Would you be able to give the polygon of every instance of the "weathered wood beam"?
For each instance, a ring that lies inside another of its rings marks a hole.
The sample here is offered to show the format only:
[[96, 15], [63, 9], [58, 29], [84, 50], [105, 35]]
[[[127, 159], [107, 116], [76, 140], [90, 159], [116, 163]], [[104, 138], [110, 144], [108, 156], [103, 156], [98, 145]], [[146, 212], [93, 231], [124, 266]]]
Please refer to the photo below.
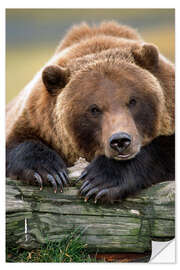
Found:
[[[83, 233], [83, 240], [87, 243], [89, 251], [110, 252], [135, 252], [142, 253], [151, 250], [151, 240], [162, 240], [166, 241], [173, 238], [175, 234], [175, 224], [174, 205], [175, 201], [174, 182], [164, 182], [153, 186], [141, 192], [135, 196], [128, 197], [126, 200], [110, 205], [96, 204], [92, 201], [85, 202], [78, 196], [78, 187], [71, 187], [65, 188], [63, 193], [60, 192], [54, 193], [51, 187], [45, 187], [41, 192], [37, 186], [26, 185], [19, 181], [7, 179], [6, 212], [6, 217], [7, 225], [6, 229], [7, 239], [7, 245], [12, 246], [12, 245], [22, 247], [28, 249], [32, 249], [47, 241], [58, 241], [78, 227]], [[78, 177], [83, 169], [87, 164], [82, 159], [75, 166], [69, 169], [70, 173], [70, 177], [72, 181]]]

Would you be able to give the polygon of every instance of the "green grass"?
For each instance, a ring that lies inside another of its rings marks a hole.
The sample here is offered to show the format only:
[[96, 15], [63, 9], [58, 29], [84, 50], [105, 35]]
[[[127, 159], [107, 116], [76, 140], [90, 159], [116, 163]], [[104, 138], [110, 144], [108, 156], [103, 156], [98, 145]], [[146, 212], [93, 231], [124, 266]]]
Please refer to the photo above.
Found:
[[82, 234], [76, 230], [73, 232], [68, 236], [59, 242], [53, 242], [47, 241], [47, 243], [43, 245], [38, 249], [30, 251], [22, 250], [21, 250], [17, 248], [7, 248], [6, 255], [6, 261], [9, 262], [60, 262], [64, 263], [73, 262], [96, 262], [96, 260], [95, 259], [90, 257], [87, 250], [87, 244], [85, 244], [82, 240]]

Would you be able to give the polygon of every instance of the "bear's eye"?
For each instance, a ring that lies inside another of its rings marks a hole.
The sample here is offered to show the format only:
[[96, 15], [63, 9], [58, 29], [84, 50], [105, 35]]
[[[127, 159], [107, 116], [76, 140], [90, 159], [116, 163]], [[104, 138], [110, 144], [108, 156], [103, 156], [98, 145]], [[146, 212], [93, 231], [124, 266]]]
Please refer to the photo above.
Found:
[[101, 111], [97, 105], [95, 104], [93, 105], [91, 105], [89, 109], [92, 115], [95, 116], [99, 115], [101, 112]]
[[131, 107], [134, 107], [136, 105], [137, 101], [135, 98], [131, 98], [129, 101], [128, 105]]

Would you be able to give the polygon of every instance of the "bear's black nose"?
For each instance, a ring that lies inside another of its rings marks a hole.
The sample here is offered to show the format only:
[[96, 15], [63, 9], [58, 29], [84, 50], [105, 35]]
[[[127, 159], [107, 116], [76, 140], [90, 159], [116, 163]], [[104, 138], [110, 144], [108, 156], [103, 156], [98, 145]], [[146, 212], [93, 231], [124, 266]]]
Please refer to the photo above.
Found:
[[124, 132], [114, 133], [110, 138], [109, 141], [111, 148], [112, 148], [120, 153], [122, 153], [131, 143], [131, 136], [128, 134]]

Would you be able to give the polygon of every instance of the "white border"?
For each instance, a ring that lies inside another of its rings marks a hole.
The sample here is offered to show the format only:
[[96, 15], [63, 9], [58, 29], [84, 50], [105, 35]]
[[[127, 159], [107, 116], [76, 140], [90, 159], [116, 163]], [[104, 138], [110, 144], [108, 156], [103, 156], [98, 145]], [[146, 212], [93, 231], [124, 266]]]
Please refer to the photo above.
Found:
[[39, 1], [34, 0], [28, 1], [17, 0], [15, 1], [6, 0], [5, 5], [4, 3], [4, 8], [174, 8], [176, 5], [175, 1], [166, 1], [160, 0], [142, 1], [138, 0], [134, 1], [133, 0], [119, 1], [115, 0], [107, 1], [97, 1], [93, 0], [89, 1], [78, 1], [80, 0], [72, 1], [61, 1], [61, 2], [56, 0], [46, 1], [39, 0]]
[[[87, 1], [53, 1], [55, 0], [47, 1], [40, 1], [35, 0], [27, 1], [18, 1], [20, 0], [12, 1], [7, 0], [1, 3], [0, 9], [1, 35], [0, 50], [1, 58], [0, 56], [1, 61], [0, 84], [1, 84], [0, 93], [0, 128], [1, 134], [0, 141], [1, 149], [0, 153], [1, 175], [0, 200], [1, 200], [0, 223], [0, 263], [4, 270], [5, 269], [12, 266], [11, 264], [5, 263], [5, 240], [4, 236], [5, 228], [5, 218], [4, 214], [5, 210], [5, 195], [4, 173], [4, 166], [5, 162], [4, 155], [4, 148], [5, 132], [4, 123], [5, 93], [4, 88], [5, 90], [5, 8], [176, 8], [176, 17], [180, 18], [179, 10], [178, 5], [178, 1], [150, 0], [152, 1], [119, 1], [115, 0], [107, 1], [96, 1], [92, 0], [87, 2]], [[123, 267], [124, 270], [130, 267], [138, 267], [138, 269], [142, 267], [153, 267], [153, 269], [159, 268], [159, 265], [151, 264], [146, 263], [146, 265], [137, 263], [133, 264], [111, 264], [100, 264], [86, 264], [85, 267], [87, 268], [98, 267], [103, 268], [103, 270], [109, 269], [109, 267], [118, 268]], [[71, 267], [80, 269], [81, 267], [84, 268], [84, 264], [53, 264], [53, 267], [59, 267], [63, 268], [67, 267]], [[164, 270], [170, 267], [174, 268], [177, 268], [179, 263], [178, 257], [176, 257], [176, 264], [172, 264], [171, 266], [168, 264], [163, 265]], [[13, 267], [20, 269], [21, 267], [24, 268], [24, 263], [15, 263]], [[33, 264], [34, 268], [43, 266], [45, 268], [50, 266], [48, 262], [48, 264], [38, 265], [40, 264]], [[178, 87], [176, 87], [176, 103], [180, 98], [178, 92]], [[176, 126], [177, 136], [179, 139], [179, 126], [177, 120]], [[179, 200], [177, 195], [177, 202], [176, 206], [179, 210]], [[179, 115], [178, 110], [178, 104], [176, 104], [176, 115]], [[176, 28], [179, 32], [178, 22], [176, 19]], [[26, 264], [26, 268], [32, 267], [32, 264]], [[179, 241], [178, 229], [176, 230], [176, 235]], [[175, 211], [179, 220], [179, 211]], [[179, 80], [177, 75], [177, 80], [176, 85], [178, 85]], [[177, 183], [179, 174], [177, 169]], [[179, 184], [176, 184], [176, 186], [179, 191]], [[176, 62], [178, 58], [178, 56], [176, 52]], [[175, 223], [177, 224], [176, 229], [179, 225], [179, 223]], [[177, 249], [175, 254], [179, 255], [178, 254]], [[179, 146], [177, 141], [177, 148]], [[177, 242], [176, 247], [179, 246]], [[177, 37], [177, 31], [176, 34]]]

